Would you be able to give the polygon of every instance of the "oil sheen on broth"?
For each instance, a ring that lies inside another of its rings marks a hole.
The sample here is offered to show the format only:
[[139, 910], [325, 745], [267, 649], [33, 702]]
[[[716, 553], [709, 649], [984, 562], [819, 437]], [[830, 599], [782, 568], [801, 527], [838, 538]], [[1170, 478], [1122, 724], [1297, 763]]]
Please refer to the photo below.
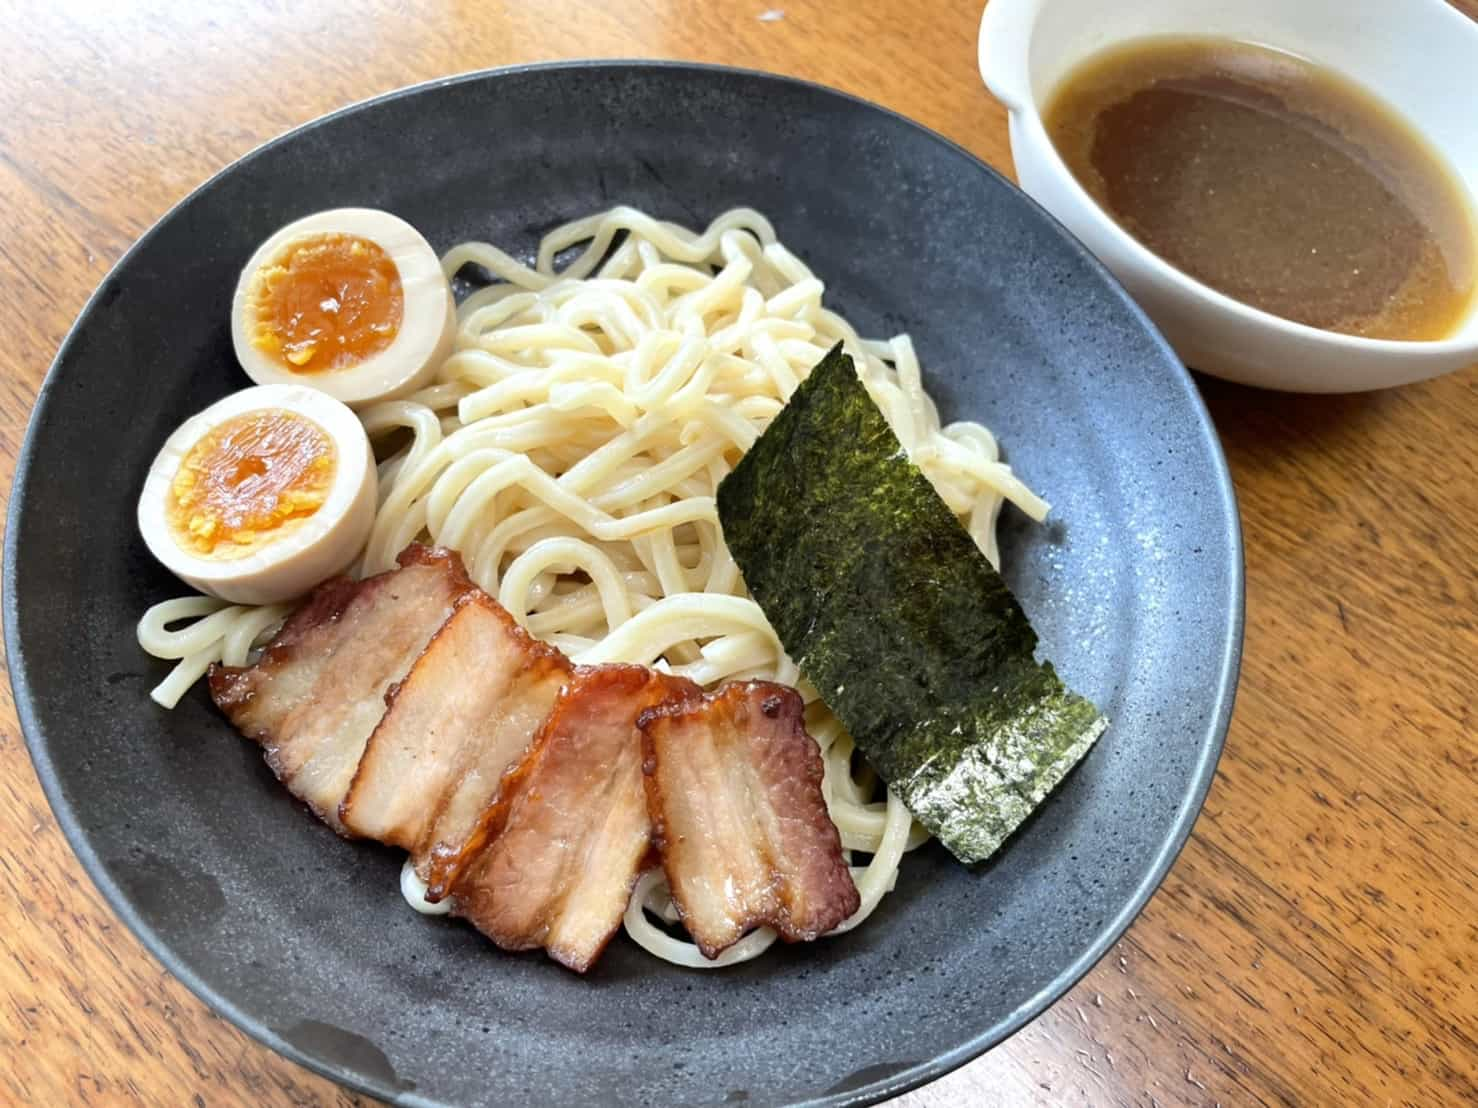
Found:
[[1438, 154], [1395, 113], [1351, 82], [1289, 54], [1227, 39], [1179, 37], [1140, 40], [1096, 55], [1075, 68], [1055, 90], [1044, 114], [1048, 133], [1074, 176], [1118, 223], [1160, 257], [1194, 278], [1253, 307], [1314, 327], [1373, 338], [1428, 340], [1446, 337], [1461, 323], [1474, 298], [1475, 227], [1464, 191]]

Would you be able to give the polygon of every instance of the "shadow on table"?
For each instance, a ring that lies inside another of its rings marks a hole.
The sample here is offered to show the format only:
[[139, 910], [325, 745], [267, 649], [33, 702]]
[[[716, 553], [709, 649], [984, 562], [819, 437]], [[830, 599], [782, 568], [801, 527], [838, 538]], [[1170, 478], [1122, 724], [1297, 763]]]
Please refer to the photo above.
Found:
[[1298, 454], [1322, 452], [1373, 434], [1378, 424], [1424, 386], [1410, 386], [1406, 389], [1347, 394], [1303, 394], [1279, 392], [1239, 385], [1197, 373], [1194, 379], [1207, 405], [1233, 470], [1240, 474]]

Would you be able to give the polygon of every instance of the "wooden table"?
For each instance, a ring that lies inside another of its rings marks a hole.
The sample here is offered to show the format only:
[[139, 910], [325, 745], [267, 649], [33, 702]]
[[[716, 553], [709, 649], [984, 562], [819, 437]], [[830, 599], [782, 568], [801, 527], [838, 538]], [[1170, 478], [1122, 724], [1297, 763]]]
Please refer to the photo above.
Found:
[[[1052, 1010], [994, 1052], [899, 1102], [915, 1108], [964, 1104], [1478, 1104], [1478, 876], [1474, 851], [1478, 801], [1478, 376], [1473, 371], [1390, 393], [1307, 399], [1200, 381], [1228, 452], [1243, 515], [1247, 555], [1247, 634], [1241, 693], [1220, 771], [1192, 840], [1146, 912], [1100, 965]], [[383, 0], [362, 16], [331, 15], [330, 5], [187, 0], [109, 5], [0, 0], [0, 320], [0, 479], [6, 491], [34, 395], [57, 346], [88, 294], [131, 241], [196, 183], [265, 139], [342, 104], [426, 78], [507, 63], [576, 56], [660, 56], [762, 67], [831, 84], [900, 110], [1009, 170], [1005, 118], [974, 73], [979, 0], [638, 0], [427, 3], [421, 11]], [[98, 897], [57, 828], [32, 772], [6, 688], [0, 710], [0, 1098], [5, 1104], [309, 1106], [367, 1104], [270, 1053], [215, 1016], [159, 968]]]

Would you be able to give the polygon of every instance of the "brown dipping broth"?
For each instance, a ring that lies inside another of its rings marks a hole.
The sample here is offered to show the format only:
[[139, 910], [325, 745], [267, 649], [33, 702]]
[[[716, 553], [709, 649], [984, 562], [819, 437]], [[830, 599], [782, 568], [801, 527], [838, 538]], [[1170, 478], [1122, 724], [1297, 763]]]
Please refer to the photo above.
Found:
[[1372, 338], [1430, 341], [1449, 336], [1474, 302], [1476, 228], [1464, 188], [1429, 144], [1390, 109], [1353, 83], [1294, 56], [1230, 39], [1179, 37], [1140, 40], [1097, 54], [1073, 69], [1054, 91], [1043, 117], [1048, 135], [1076, 179], [1124, 229], [1161, 258], [1204, 284], [1258, 309], [1314, 327]]

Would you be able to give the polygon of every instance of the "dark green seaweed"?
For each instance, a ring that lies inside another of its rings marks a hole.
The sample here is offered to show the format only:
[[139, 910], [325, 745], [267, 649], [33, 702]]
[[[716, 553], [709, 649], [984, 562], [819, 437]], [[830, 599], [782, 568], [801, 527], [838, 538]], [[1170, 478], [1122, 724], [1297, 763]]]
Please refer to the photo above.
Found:
[[912, 463], [839, 345], [818, 365], [717, 491], [723, 534], [748, 586], [794, 661], [850, 732], [858, 747], [924, 826], [963, 862], [989, 857], [1081, 758], [1107, 725], [1092, 703], [1065, 688], [1049, 663], [1033, 661], [1037, 637], [1016, 599], [922, 472]]

